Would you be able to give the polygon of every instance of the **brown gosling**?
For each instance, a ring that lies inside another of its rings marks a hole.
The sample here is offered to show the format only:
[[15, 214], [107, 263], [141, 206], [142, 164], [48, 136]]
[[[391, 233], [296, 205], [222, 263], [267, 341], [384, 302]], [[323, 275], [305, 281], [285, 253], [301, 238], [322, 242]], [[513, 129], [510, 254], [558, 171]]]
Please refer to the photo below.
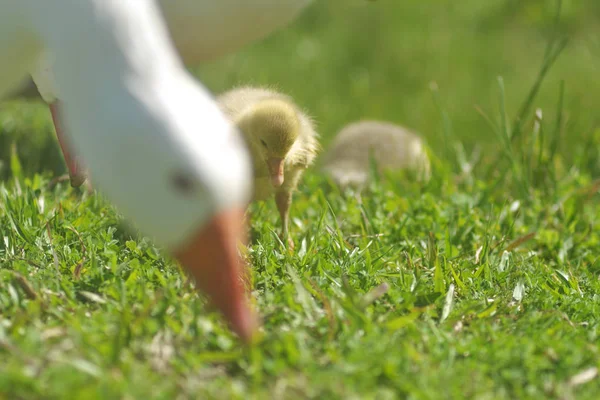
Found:
[[303, 173], [313, 163], [320, 148], [317, 135], [312, 119], [301, 110], [290, 97], [270, 89], [247, 86], [233, 89], [222, 94], [217, 99], [221, 108], [243, 133], [250, 150], [254, 166], [254, 192], [253, 201], [264, 201], [274, 195], [282, 223], [281, 239], [286, 241], [293, 250], [294, 244], [289, 235], [289, 213], [293, 192], [297, 187]]
[[370, 155], [371, 153], [380, 172], [387, 170], [400, 170], [405, 169], [417, 172], [417, 177], [423, 181], [430, 180], [430, 161], [425, 149], [424, 141], [415, 133], [406, 128], [388, 122], [365, 120], [348, 124], [340, 130], [334, 139], [325, 155], [322, 168], [325, 173], [331, 176], [335, 183], [342, 187], [350, 186], [363, 187], [369, 180]]

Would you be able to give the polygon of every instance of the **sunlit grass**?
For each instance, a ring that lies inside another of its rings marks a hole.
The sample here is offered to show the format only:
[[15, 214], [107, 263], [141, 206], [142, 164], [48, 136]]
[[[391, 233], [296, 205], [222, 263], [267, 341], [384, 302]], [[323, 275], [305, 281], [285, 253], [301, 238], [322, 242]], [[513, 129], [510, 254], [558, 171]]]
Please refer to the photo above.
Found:
[[[106, 200], [50, 181], [63, 170], [45, 107], [10, 103], [0, 110], [0, 152], [6, 178], [0, 192], [0, 399], [54, 398], [360, 398], [595, 399], [599, 390], [600, 240], [598, 183], [600, 135], [594, 128], [595, 108], [583, 107], [600, 99], [594, 64], [581, 54], [585, 36], [595, 21], [573, 2], [564, 7], [560, 27], [553, 26], [555, 8], [533, 1], [511, 13], [498, 2], [435, 3], [399, 2], [324, 2], [310, 10], [288, 30], [227, 59], [205, 66], [197, 72], [213, 90], [224, 90], [237, 83], [271, 83], [292, 94], [317, 120], [326, 142], [340, 125], [362, 117], [380, 117], [414, 127], [424, 133], [434, 154], [432, 180], [423, 186], [404, 173], [378, 177], [364, 193], [340, 192], [315, 168], [308, 172], [293, 200], [291, 229], [297, 250], [288, 253], [277, 238], [278, 215], [272, 202], [253, 205], [253, 243], [249, 250], [254, 299], [264, 321], [262, 340], [251, 348], [242, 348], [216, 315], [210, 313], [175, 265], [147, 240], [131, 234]], [[543, 57], [549, 42], [561, 50], [558, 31], [572, 38], [556, 59]], [[534, 91], [536, 77], [548, 66], [539, 91]]]

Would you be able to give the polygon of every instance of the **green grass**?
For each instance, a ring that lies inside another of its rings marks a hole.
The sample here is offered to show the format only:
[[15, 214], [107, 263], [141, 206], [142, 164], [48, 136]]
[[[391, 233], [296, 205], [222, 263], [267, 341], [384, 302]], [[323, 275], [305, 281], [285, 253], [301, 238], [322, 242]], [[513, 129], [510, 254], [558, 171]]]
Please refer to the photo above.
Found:
[[[293, 96], [317, 119], [325, 147], [342, 124], [364, 117], [388, 119], [422, 131], [435, 156], [432, 181], [423, 186], [407, 175], [379, 177], [361, 196], [351, 192], [341, 193], [315, 168], [308, 172], [292, 204], [292, 229], [297, 251], [288, 254], [277, 239], [278, 219], [273, 202], [253, 205], [253, 243], [250, 249], [254, 298], [264, 320], [262, 340], [253, 348], [243, 348], [186, 282], [179, 269], [146, 240], [131, 234], [107, 201], [60, 184], [50, 189], [48, 182], [64, 170], [47, 111], [42, 105], [11, 103], [0, 107], [0, 159], [4, 180], [0, 195], [0, 399], [174, 398], [515, 399], [597, 399], [600, 380], [593, 372], [600, 368], [600, 254], [599, 162], [600, 134], [595, 121], [600, 99], [598, 21], [600, 10], [596, 1], [564, 1], [559, 26], [553, 26], [555, 1], [367, 2], [338, 0], [318, 3], [287, 29], [239, 53], [200, 68], [197, 73], [215, 92], [246, 82], [276, 85]], [[548, 71], [536, 96], [530, 96], [550, 42], [558, 47], [563, 34], [570, 40]], [[543, 109], [540, 126], [534, 124], [535, 108]], [[470, 162], [479, 146], [482, 157]]]

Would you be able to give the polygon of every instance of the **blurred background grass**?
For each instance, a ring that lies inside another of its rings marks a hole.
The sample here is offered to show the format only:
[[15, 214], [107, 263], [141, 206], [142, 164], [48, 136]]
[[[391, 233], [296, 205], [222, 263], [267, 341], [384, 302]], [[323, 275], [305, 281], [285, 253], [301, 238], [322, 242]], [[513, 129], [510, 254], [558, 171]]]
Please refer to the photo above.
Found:
[[[490, 128], [473, 107], [477, 105], [497, 116], [498, 102], [497, 75], [505, 78], [507, 113], [514, 116], [534, 81], [540, 66], [548, 39], [555, 33], [552, 28], [557, 1], [553, 0], [438, 0], [434, 1], [364, 0], [322, 0], [316, 2], [291, 25], [266, 39], [230, 56], [205, 64], [194, 71], [211, 90], [220, 92], [241, 84], [261, 84], [274, 86], [291, 95], [315, 117], [325, 146], [344, 124], [362, 118], [384, 119], [410, 127], [422, 133], [435, 153], [443, 148], [442, 120], [434, 102], [430, 87], [434, 81], [453, 126], [454, 134], [469, 151], [477, 144], [483, 147], [485, 156], [493, 155], [498, 145]], [[569, 44], [549, 73], [534, 104], [552, 115], [555, 111], [561, 79], [566, 82], [565, 107], [567, 122], [559, 151], [567, 160], [577, 153], [576, 146], [588, 142], [597, 125], [596, 109], [600, 103], [600, 3], [596, 0], [563, 0], [559, 33], [570, 36]], [[27, 175], [36, 172], [63, 173], [65, 169], [55, 140], [48, 109], [39, 103], [9, 102], [0, 105], [0, 177], [10, 177], [10, 149], [16, 149]]]

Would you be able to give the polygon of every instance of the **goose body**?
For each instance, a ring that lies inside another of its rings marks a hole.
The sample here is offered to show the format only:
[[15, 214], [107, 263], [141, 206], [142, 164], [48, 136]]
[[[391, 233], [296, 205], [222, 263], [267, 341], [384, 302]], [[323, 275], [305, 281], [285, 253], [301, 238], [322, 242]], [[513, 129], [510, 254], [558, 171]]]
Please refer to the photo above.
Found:
[[301, 13], [313, 0], [158, 0], [174, 43], [186, 65], [195, 65], [232, 52], [252, 42], [262, 39], [272, 32], [287, 25]]
[[407, 169], [416, 171], [422, 179], [429, 179], [430, 173], [430, 163], [422, 139], [415, 133], [403, 127], [388, 122], [364, 120], [352, 123], [341, 129], [332, 142], [324, 156], [322, 169], [340, 186], [352, 185], [357, 186], [362, 186], [368, 182], [371, 153], [380, 170], [396, 170]]
[[236, 124], [245, 138], [252, 158], [254, 177], [253, 201], [266, 200], [274, 196], [282, 222], [282, 237], [287, 238], [289, 243], [293, 245], [289, 237], [288, 222], [292, 196], [305, 170], [313, 164], [319, 148], [318, 137], [312, 119], [297, 106], [291, 97], [270, 89], [258, 87], [239, 87], [221, 94], [217, 99], [222, 111]]
[[249, 339], [256, 328], [256, 320], [248, 305], [240, 276], [244, 272], [236, 251], [238, 240], [243, 240], [243, 212], [251, 193], [251, 168], [250, 159], [238, 131], [220, 110], [207, 91], [188, 73], [171, 42], [159, 8], [150, 0], [56, 0], [50, 1], [20, 0], [0, 3], [0, 52], [5, 60], [0, 65], [0, 96], [4, 96], [16, 88], [45, 55], [52, 54], [52, 76], [64, 105], [59, 113], [73, 149], [83, 157], [96, 186], [110, 199], [120, 212], [144, 234], [151, 237], [181, 263], [241, 337]]

